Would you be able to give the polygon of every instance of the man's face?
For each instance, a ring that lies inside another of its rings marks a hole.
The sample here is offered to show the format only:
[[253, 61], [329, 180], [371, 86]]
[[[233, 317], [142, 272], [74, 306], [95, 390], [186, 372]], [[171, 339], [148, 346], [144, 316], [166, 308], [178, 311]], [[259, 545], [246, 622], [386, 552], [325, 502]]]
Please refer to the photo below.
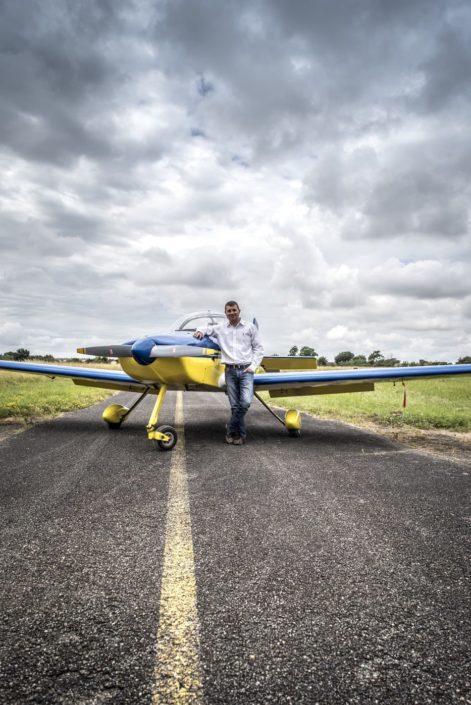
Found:
[[231, 324], [235, 324], [239, 322], [240, 316], [240, 310], [238, 306], [236, 305], [230, 305], [225, 307], [225, 313], [228, 319]]

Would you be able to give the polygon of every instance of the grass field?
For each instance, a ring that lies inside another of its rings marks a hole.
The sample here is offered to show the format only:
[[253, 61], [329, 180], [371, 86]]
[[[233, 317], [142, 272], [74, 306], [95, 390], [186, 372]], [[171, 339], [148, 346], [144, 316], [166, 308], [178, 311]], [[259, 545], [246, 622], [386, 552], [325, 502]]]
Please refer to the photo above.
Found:
[[[51, 417], [59, 415], [62, 411], [69, 411], [86, 407], [103, 400], [113, 393], [108, 390], [75, 386], [70, 379], [55, 378], [54, 380], [41, 376], [0, 371], [0, 423], [7, 419], [30, 423], [35, 419], [42, 417]], [[108, 370], [111, 366], [106, 366]]]
[[423, 429], [442, 429], [465, 432], [471, 431], [471, 377], [463, 377], [448, 379], [435, 379], [406, 382], [407, 400], [406, 408], [402, 407], [404, 389], [401, 384], [383, 383], [376, 385], [374, 392], [274, 399], [270, 401], [268, 393], [264, 393], [265, 400], [274, 405], [286, 408], [295, 408], [325, 418], [341, 419], [353, 423], [370, 422], [381, 426], [408, 427]]

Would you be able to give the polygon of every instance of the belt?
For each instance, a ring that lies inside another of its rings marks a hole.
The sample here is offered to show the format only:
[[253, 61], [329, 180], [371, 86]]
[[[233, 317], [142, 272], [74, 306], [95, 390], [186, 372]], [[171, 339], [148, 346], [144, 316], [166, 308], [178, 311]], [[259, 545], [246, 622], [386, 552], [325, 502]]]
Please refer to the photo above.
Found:
[[250, 366], [250, 363], [236, 364], [230, 364], [226, 363], [226, 368], [241, 369], [245, 369]]

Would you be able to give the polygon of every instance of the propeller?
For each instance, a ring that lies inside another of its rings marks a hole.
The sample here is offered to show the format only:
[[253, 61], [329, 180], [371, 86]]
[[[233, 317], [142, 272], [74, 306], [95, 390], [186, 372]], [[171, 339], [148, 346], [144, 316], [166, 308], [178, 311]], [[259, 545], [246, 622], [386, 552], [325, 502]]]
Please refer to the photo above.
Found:
[[151, 349], [143, 350], [133, 349], [133, 345], [120, 344], [111, 346], [97, 346], [82, 348], [77, 348], [77, 352], [83, 354], [98, 357], [127, 358], [131, 357], [141, 364], [148, 364], [152, 359], [165, 358], [198, 357], [203, 356], [207, 356], [207, 352], [201, 347], [186, 345], [153, 345]]
[[118, 344], [119, 345], [105, 346], [97, 346], [82, 348], [77, 348], [77, 352], [82, 354], [91, 355], [98, 357], [132, 357], [132, 345], [128, 345]]

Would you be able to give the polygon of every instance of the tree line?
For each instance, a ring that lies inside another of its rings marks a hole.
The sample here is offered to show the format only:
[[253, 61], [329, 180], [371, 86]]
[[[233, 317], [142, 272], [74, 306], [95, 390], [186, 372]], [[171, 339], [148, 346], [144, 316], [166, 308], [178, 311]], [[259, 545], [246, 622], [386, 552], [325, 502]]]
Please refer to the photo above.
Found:
[[110, 363], [111, 361], [109, 358], [100, 356], [86, 359], [76, 357], [68, 358], [56, 358], [51, 354], [40, 355], [38, 354], [31, 355], [30, 351], [25, 348], [19, 348], [15, 351], [7, 351], [0, 355], [0, 359], [4, 360], [15, 361], [38, 360], [48, 362], [58, 362], [62, 361], [73, 362], [84, 362], [88, 363], [92, 362], [97, 363]]
[[[399, 366], [446, 365], [453, 363], [445, 361], [429, 360], [421, 359], [418, 361], [401, 361], [394, 357], [385, 357], [379, 349], [372, 352], [367, 356], [362, 354], [356, 354], [351, 351], [340, 351], [334, 358], [334, 360], [329, 362], [325, 356], [320, 356], [313, 347], [305, 346], [300, 348], [293, 346], [288, 353], [289, 356], [308, 356], [315, 357], [320, 366], [335, 365], [343, 365], [360, 367], [365, 366], [390, 367]], [[463, 356], [458, 359], [456, 364], [471, 364], [471, 356]]]

